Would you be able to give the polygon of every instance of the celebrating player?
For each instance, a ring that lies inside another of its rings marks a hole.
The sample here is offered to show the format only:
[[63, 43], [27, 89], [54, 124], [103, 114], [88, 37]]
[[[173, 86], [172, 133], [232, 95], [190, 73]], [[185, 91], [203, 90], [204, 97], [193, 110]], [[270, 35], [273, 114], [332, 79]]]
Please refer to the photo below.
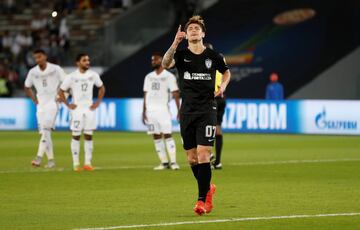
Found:
[[[202, 40], [205, 36], [205, 25], [203, 19], [199, 16], [194, 16], [185, 24], [185, 32], [181, 31], [181, 25], [179, 27], [174, 40], [172, 44], [164, 56], [162, 64], [166, 68], [176, 65], [179, 73], [179, 83], [182, 101], [180, 112], [180, 124], [181, 134], [183, 141], [183, 146], [187, 153], [188, 160], [198, 184], [198, 200], [195, 205], [194, 212], [199, 215], [211, 212], [213, 207], [212, 198], [215, 191], [215, 185], [211, 183], [211, 173], [210, 156], [216, 133], [216, 119], [217, 111], [216, 102], [214, 97], [222, 96], [230, 80], [230, 72], [221, 55], [214, 51], [205, 47]], [[216, 70], [223, 74], [223, 77], [219, 88], [214, 96], [215, 87], [215, 78]], [[184, 38], [188, 40], [188, 48], [181, 50], [176, 50], [179, 44]]]
[[[144, 124], [148, 125], [148, 134], [152, 134], [156, 151], [161, 162], [159, 166], [155, 167], [154, 170], [161, 170], [169, 168], [175, 170], [179, 169], [179, 166], [176, 162], [176, 147], [174, 139], [172, 137], [172, 127], [171, 116], [168, 104], [171, 98], [171, 93], [175, 100], [178, 111], [180, 105], [179, 92], [175, 76], [161, 66], [162, 56], [160, 53], [154, 53], [151, 58], [151, 64], [154, 70], [146, 75], [144, 82], [144, 99], [142, 119]], [[166, 153], [166, 149], [170, 158], [170, 164]], [[165, 139], [165, 145], [163, 140], [163, 135]]]
[[[58, 110], [58, 103], [56, 100], [57, 95], [61, 82], [65, 79], [65, 74], [60, 66], [47, 62], [47, 56], [44, 50], [38, 49], [33, 52], [33, 56], [37, 65], [30, 70], [25, 81], [25, 92], [32, 100], [36, 106], [37, 110], [36, 114], [37, 118], [39, 132], [41, 136], [39, 145], [37, 155], [31, 163], [34, 167], [39, 167], [44, 153], [46, 153], [48, 159], [47, 168], [54, 168], [55, 166], [53, 147], [51, 135], [52, 128], [54, 130], [55, 121]], [[36, 96], [33, 94], [32, 87], [34, 87], [36, 91]]]
[[[94, 71], [90, 70], [90, 60], [88, 54], [77, 54], [76, 63], [78, 69], [70, 74], [61, 85], [59, 93], [60, 98], [71, 111], [71, 121], [70, 128], [72, 131], [71, 150], [73, 159], [73, 169], [78, 172], [82, 170], [79, 159], [80, 149], [80, 137], [83, 130], [85, 141], [84, 140], [85, 159], [83, 170], [92, 171], [93, 167], [91, 163], [93, 150], [93, 143], [92, 138], [93, 132], [96, 128], [96, 120], [95, 111], [104, 97], [105, 92], [105, 88], [100, 78], [99, 74]], [[72, 103], [69, 103], [66, 99], [64, 93], [70, 89], [73, 99]], [[94, 85], [99, 89], [97, 101], [93, 103], [93, 90]]]

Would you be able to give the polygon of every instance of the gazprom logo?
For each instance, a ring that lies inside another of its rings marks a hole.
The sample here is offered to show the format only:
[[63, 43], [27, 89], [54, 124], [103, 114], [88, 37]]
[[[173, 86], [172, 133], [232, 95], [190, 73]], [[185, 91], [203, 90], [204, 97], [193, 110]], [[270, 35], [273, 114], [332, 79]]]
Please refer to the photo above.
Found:
[[287, 107], [286, 103], [227, 103], [226, 113], [224, 117], [223, 127], [229, 129], [256, 130], [287, 130]]
[[323, 108], [323, 111], [316, 115], [315, 119], [315, 123], [318, 128], [324, 130], [324, 129], [333, 130], [356, 130], [357, 128], [357, 121], [345, 120], [333, 120], [327, 119], [327, 113], [325, 108]]

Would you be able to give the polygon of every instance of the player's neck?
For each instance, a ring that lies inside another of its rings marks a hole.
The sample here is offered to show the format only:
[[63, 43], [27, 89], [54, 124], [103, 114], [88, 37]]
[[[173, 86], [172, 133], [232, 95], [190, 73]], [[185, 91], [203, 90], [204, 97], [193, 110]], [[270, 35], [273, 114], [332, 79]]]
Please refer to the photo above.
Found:
[[46, 69], [47, 65], [46, 61], [45, 63], [41, 64], [39, 64], [39, 67], [41, 71], [44, 71]]
[[188, 48], [192, 53], [197, 54], [201, 54], [206, 48], [203, 44], [202, 40], [195, 42], [189, 42], [188, 44]]
[[79, 72], [83, 74], [84, 73], [88, 70], [86, 69], [79, 68]]
[[155, 70], [155, 71], [157, 75], [161, 74], [161, 72], [165, 69], [161, 67], [160, 67], [156, 69]]

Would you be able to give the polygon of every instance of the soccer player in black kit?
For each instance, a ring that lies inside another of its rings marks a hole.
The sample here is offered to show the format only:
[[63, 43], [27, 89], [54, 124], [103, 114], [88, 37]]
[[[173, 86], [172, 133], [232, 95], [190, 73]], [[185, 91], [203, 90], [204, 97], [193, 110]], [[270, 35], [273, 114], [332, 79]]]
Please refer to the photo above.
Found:
[[[194, 208], [194, 212], [199, 215], [211, 212], [213, 207], [212, 198], [216, 188], [214, 184], [211, 184], [211, 173], [210, 156], [216, 133], [216, 121], [217, 107], [215, 97], [222, 96], [230, 80], [230, 71], [219, 53], [205, 47], [202, 40], [205, 36], [205, 25], [203, 19], [199, 16], [194, 16], [185, 24], [185, 32], [181, 31], [181, 24], [179, 27], [174, 40], [171, 46], [165, 54], [162, 63], [165, 68], [170, 68], [175, 65], [177, 67], [179, 75], [179, 83], [182, 101], [180, 112], [180, 129], [183, 142], [183, 146], [187, 154], [187, 158], [198, 185], [198, 199]], [[215, 94], [215, 78], [216, 70], [223, 74], [222, 81], [219, 89]], [[181, 50], [177, 50], [178, 44], [185, 38], [188, 42], [188, 48]]]

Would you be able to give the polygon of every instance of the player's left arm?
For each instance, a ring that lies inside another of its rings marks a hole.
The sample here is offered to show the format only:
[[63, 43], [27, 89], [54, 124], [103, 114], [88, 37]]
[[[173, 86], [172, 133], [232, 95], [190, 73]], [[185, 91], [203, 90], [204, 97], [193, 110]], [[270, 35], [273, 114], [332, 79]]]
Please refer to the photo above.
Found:
[[95, 110], [100, 104], [103, 99], [103, 98], [105, 94], [105, 86], [103, 85], [99, 87], [98, 90], [98, 96], [96, 101], [94, 101], [96, 102], [92, 104], [90, 108], [91, 110]]
[[229, 83], [231, 78], [231, 74], [228, 66], [226, 63], [225, 58], [223, 58], [219, 53], [217, 59], [218, 65], [218, 70], [223, 74], [221, 82], [218, 90], [215, 94], [215, 97], [219, 97], [217, 96], [223, 97], [223, 95]]
[[179, 121], [180, 117], [180, 111], [179, 113], [180, 109], [180, 95], [179, 90], [174, 91], [172, 93], [173, 97], [175, 100], [176, 105], [177, 109], [177, 118]]
[[216, 92], [215, 97], [221, 96], [222, 98], [223, 96], [224, 91], [225, 93], [226, 87], [227, 87], [229, 83], [231, 78], [231, 74], [229, 70], [230, 69], [226, 70], [223, 74], [221, 83], [219, 87], [219, 90]]

